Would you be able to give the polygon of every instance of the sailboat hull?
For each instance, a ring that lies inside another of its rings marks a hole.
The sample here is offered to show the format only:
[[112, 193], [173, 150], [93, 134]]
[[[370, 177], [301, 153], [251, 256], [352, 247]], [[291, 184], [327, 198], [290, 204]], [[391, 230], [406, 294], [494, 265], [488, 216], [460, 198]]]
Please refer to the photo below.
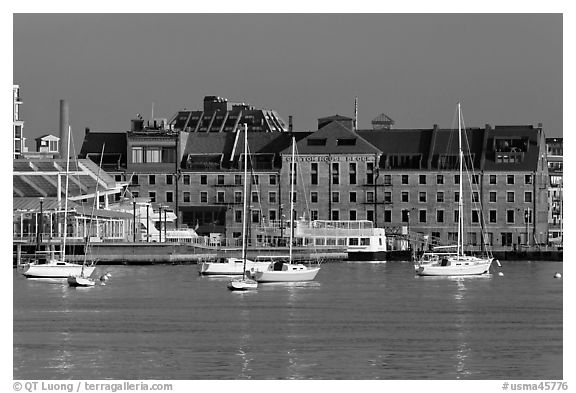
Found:
[[455, 262], [453, 261], [449, 264], [444, 266], [437, 264], [422, 265], [418, 267], [417, 274], [421, 276], [456, 276], [479, 275], [488, 274], [493, 259], [480, 259], [466, 262], [462, 261]]
[[87, 277], [77, 276], [69, 276], [67, 279], [69, 286], [74, 287], [90, 287], [95, 286], [95, 280], [92, 279]]
[[[244, 264], [242, 259], [238, 258], [228, 258], [223, 262], [204, 262], [200, 267], [199, 273], [202, 275], [244, 275]], [[257, 262], [246, 260], [245, 270], [247, 271], [267, 268], [268, 263]]]
[[256, 290], [258, 285], [259, 284], [255, 281], [250, 279], [233, 279], [235, 280], [231, 280], [228, 284], [228, 289], [232, 290], [233, 291], [239, 291]]
[[290, 265], [296, 268], [279, 271], [272, 270], [260, 271], [256, 271], [253, 276], [256, 281], [260, 283], [275, 282], [295, 282], [310, 281], [314, 280], [321, 268], [311, 268], [301, 265]]
[[[70, 276], [81, 276], [83, 265], [57, 261], [51, 261], [44, 264], [39, 264], [33, 263], [26, 265], [22, 273], [25, 276], [29, 278], [66, 278]], [[84, 266], [84, 276], [90, 276], [96, 267], [91, 266]]]

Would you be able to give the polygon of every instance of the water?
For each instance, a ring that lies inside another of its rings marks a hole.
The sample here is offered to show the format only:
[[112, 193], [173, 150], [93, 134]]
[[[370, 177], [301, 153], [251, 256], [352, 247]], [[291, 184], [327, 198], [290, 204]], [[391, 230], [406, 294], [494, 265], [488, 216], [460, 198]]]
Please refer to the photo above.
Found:
[[257, 292], [237, 293], [226, 289], [228, 279], [199, 277], [196, 265], [138, 266], [100, 266], [95, 273], [112, 272], [107, 285], [90, 288], [69, 288], [65, 282], [25, 279], [14, 270], [14, 379], [431, 379], [562, 379], [562, 326], [562, 279], [553, 279], [554, 272], [562, 270], [562, 264], [553, 262], [506, 262], [503, 268], [504, 275], [452, 279], [415, 276], [412, 264], [399, 262], [383, 263], [325, 263], [315, 282], [296, 284], [261, 284]]

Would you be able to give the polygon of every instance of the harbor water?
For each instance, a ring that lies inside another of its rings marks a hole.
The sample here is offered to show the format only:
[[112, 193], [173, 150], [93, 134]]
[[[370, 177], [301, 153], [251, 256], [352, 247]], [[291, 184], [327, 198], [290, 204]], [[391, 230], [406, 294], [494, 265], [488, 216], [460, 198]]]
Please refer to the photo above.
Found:
[[418, 277], [408, 262], [369, 263], [324, 263], [315, 282], [294, 284], [261, 284], [256, 292], [232, 293], [225, 287], [229, 278], [200, 277], [197, 265], [99, 266], [95, 274], [112, 273], [106, 285], [89, 288], [69, 288], [65, 281], [25, 279], [15, 268], [13, 278], [13, 379], [159, 379], [163, 380], [248, 379], [344, 379], [364, 380], [381, 379], [524, 379], [555, 380], [563, 378], [563, 348], [562, 279], [554, 279], [554, 272], [562, 272], [562, 262], [506, 262], [501, 270], [505, 274], [466, 278]]

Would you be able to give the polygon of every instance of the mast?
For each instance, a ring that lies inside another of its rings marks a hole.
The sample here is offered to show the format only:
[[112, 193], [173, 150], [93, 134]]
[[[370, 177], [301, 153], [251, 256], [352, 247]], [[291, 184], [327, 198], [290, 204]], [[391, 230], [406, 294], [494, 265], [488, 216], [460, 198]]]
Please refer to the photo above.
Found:
[[463, 255], [463, 232], [464, 228], [463, 211], [463, 194], [462, 196], [463, 188], [463, 180], [462, 176], [463, 172], [463, 152], [462, 147], [461, 124], [461, 109], [460, 102], [458, 102], [458, 126], [459, 148], [459, 174], [460, 178], [459, 185], [459, 202], [458, 209], [459, 213], [458, 232], [458, 241], [457, 252], [458, 256]]
[[248, 152], [247, 145], [248, 141], [247, 136], [247, 125], [248, 124], [244, 123], [244, 187], [243, 210], [243, 229], [242, 227], [243, 235], [242, 247], [243, 269], [243, 279], [245, 278], [246, 260], [246, 245], [247, 241], [246, 237], [247, 211], [247, 193], [248, 181], [247, 168]]
[[67, 156], [66, 173], [65, 190], [65, 194], [64, 221], [63, 226], [64, 224], [64, 229], [63, 244], [61, 252], [61, 258], [62, 262], [65, 262], [65, 252], [67, 233], [67, 215], [68, 199], [69, 177], [69, 159], [70, 143], [71, 129], [70, 125], [68, 130], [67, 145]]
[[296, 138], [292, 137], [292, 158], [290, 166], [290, 180], [291, 184], [290, 201], [290, 233], [289, 256], [289, 262], [292, 263], [293, 241], [293, 222], [294, 216], [293, 218], [294, 204], [294, 176], [295, 154], [295, 139]]

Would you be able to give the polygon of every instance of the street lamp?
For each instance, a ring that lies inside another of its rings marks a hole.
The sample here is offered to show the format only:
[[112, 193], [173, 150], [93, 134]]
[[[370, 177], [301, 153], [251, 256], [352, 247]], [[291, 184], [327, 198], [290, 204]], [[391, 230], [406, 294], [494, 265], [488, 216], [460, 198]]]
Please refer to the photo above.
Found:
[[42, 242], [43, 222], [43, 207], [44, 197], [40, 197], [39, 199], [40, 209], [40, 216], [39, 216], [37, 232], [38, 232], [37, 237], [37, 242], [39, 247]]

